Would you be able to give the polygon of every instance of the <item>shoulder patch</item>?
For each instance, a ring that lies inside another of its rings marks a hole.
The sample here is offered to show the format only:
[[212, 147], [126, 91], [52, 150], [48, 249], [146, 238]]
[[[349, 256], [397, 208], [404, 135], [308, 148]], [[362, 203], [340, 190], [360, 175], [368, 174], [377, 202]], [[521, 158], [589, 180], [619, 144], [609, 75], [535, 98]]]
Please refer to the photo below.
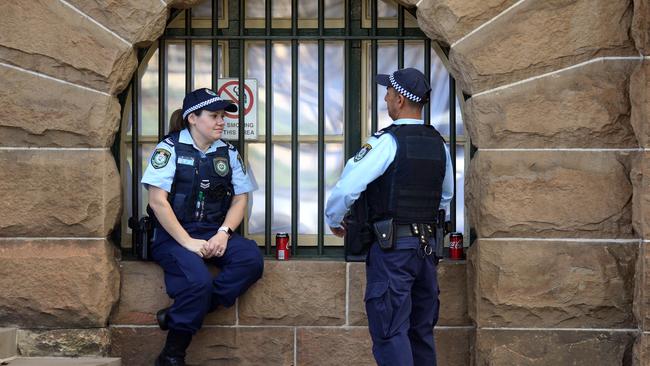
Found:
[[166, 166], [168, 164], [171, 154], [172, 153], [168, 150], [163, 148], [157, 148], [151, 158], [151, 165], [156, 169], [162, 168]]
[[372, 145], [371, 145], [367, 143], [365, 144], [364, 144], [357, 154], [356, 154], [354, 158], [354, 162], [357, 162], [364, 158], [368, 152], [372, 149]]

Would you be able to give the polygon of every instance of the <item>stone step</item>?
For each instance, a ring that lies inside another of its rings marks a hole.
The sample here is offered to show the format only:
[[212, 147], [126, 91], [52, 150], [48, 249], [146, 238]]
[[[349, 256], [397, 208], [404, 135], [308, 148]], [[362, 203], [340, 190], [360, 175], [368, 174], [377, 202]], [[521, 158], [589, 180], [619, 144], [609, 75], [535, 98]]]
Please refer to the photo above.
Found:
[[13, 366], [121, 366], [121, 358], [104, 358], [80, 357], [76, 358], [56, 357], [19, 357], [2, 364], [4, 365]]
[[10, 358], [16, 356], [17, 352], [17, 340], [16, 329], [12, 328], [0, 328], [0, 360]]

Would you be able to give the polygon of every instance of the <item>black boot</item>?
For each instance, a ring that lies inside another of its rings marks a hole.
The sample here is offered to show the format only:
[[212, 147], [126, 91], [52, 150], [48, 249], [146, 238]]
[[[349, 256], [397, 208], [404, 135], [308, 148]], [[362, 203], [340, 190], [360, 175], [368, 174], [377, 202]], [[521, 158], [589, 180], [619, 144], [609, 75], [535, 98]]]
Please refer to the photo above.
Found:
[[167, 315], [167, 313], [170, 308], [168, 307], [162, 309], [158, 311], [156, 315], [156, 319], [161, 330], [168, 330]]
[[165, 346], [159, 356], [157, 357], [155, 365], [158, 366], [185, 366], [185, 360], [186, 350], [190, 343], [192, 338], [192, 332], [180, 331], [172, 329], [168, 333]]

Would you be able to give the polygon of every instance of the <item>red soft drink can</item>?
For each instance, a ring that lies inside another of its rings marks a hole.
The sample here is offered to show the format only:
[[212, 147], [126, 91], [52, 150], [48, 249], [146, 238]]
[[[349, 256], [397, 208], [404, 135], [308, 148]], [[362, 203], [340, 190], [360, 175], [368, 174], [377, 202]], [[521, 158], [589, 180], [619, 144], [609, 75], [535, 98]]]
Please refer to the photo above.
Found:
[[463, 234], [458, 232], [451, 232], [450, 237], [449, 258], [453, 260], [459, 260], [463, 259]]
[[290, 259], [290, 248], [289, 237], [288, 233], [284, 232], [276, 233], [276, 259], [284, 261]]

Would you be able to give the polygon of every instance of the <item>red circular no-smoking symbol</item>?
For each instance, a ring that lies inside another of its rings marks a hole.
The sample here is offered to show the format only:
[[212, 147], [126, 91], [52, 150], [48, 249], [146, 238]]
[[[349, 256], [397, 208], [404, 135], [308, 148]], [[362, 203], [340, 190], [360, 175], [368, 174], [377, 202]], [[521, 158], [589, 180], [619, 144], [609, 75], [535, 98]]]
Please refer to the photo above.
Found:
[[[224, 99], [229, 99], [239, 106], [239, 95], [241, 94], [236, 92], [239, 86], [239, 82], [235, 80], [227, 82], [220, 87], [217, 93]], [[252, 91], [248, 85], [244, 84], [245, 99], [244, 100], [244, 117], [252, 110], [254, 102], [253, 95]], [[233, 119], [238, 118], [238, 113], [233, 113], [225, 112], [226, 117]], [[229, 89], [230, 86], [233, 89]]]

